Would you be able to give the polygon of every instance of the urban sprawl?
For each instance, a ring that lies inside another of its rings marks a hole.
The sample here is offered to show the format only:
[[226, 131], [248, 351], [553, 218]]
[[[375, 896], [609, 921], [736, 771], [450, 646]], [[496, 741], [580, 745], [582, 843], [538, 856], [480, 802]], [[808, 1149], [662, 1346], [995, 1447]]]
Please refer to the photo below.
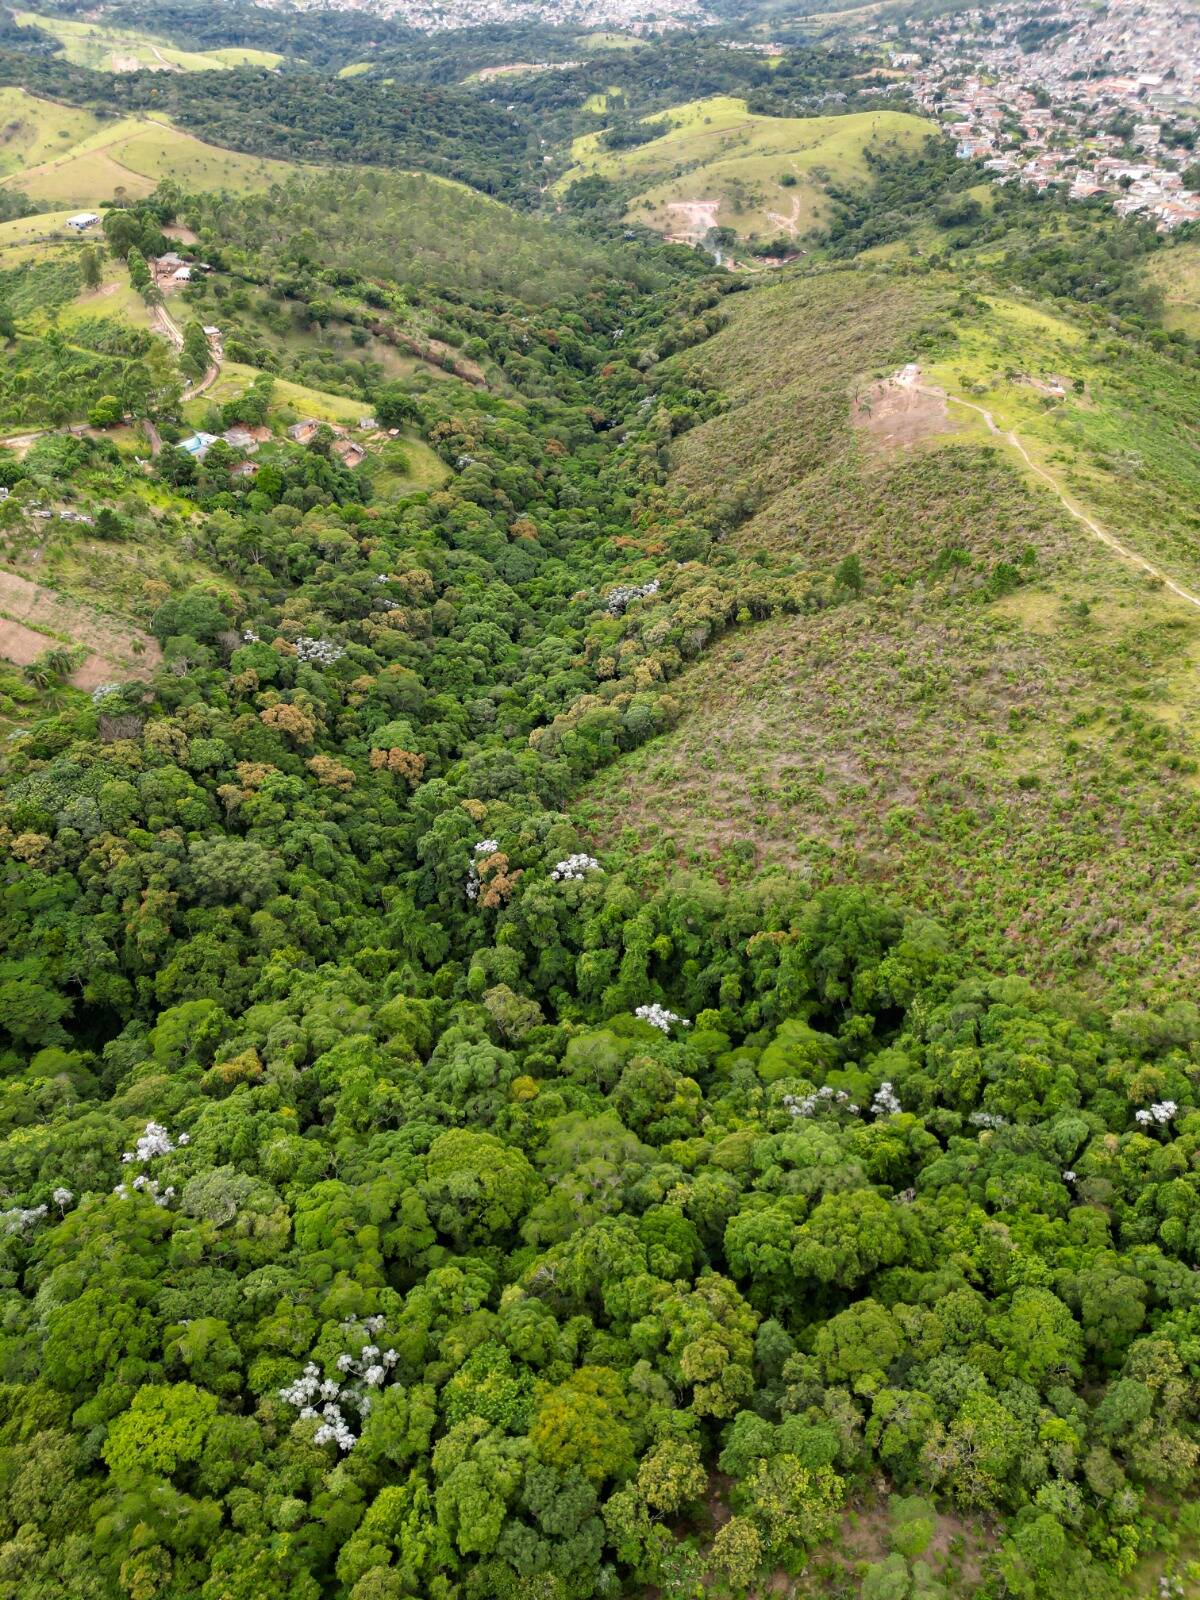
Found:
[[1063, 185], [1072, 199], [1111, 204], [1118, 214], [1143, 216], [1164, 233], [1200, 219], [1200, 153], [1194, 147], [1198, 126], [1193, 119], [1200, 73], [1200, 15], [1186, 5], [1136, 0], [1112, 0], [1102, 8], [1072, 0], [1061, 5], [1005, 5], [899, 24], [875, 24], [862, 35], [862, 42], [887, 48], [892, 69], [904, 74], [915, 104], [947, 126], [963, 159], [979, 159], [1002, 182], [1016, 181], [1040, 191]]

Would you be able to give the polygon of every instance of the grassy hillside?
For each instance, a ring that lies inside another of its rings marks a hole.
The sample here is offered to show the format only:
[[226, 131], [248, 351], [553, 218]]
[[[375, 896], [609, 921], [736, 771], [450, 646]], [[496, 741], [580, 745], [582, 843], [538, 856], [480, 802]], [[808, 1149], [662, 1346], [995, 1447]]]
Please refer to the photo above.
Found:
[[22, 192], [35, 200], [62, 207], [93, 206], [116, 195], [136, 199], [149, 195], [163, 178], [170, 177], [184, 187], [242, 192], [269, 187], [295, 171], [289, 164], [219, 148], [161, 120], [147, 116], [133, 116], [107, 122], [73, 108], [54, 106], [22, 96], [22, 101], [38, 107], [37, 139], [27, 156], [11, 163], [2, 186]]
[[89, 111], [38, 98], [19, 88], [0, 88], [0, 176], [16, 173], [57, 159], [104, 127], [103, 119]]
[[1200, 336], [1200, 242], [1188, 241], [1164, 250], [1150, 261], [1145, 269], [1148, 280], [1161, 290], [1164, 302], [1163, 322], [1167, 329], [1183, 331], [1193, 337]]
[[[671, 493], [699, 515], [726, 521], [730, 558], [759, 550], [768, 566], [785, 559], [818, 576], [854, 556], [832, 607], [737, 630], [671, 687], [681, 724], [596, 782], [584, 800], [599, 847], [643, 853], [651, 872], [708, 862], [729, 878], [782, 866], [821, 882], [878, 882], [947, 919], [970, 949], [998, 967], [1145, 989], [1195, 977], [1193, 844], [1200, 808], [1195, 768], [1200, 725], [1200, 614], [1100, 545], [973, 415], [933, 396], [901, 404], [877, 380], [907, 361], [922, 361], [930, 381], [972, 382], [1064, 477], [1132, 543], [1141, 541], [1195, 583], [1192, 467], [1182, 424], [1197, 384], [1132, 348], [1109, 362], [1070, 329], [1017, 306], [959, 298], [951, 285], [847, 272], [740, 296], [726, 330], [678, 364], [688, 381], [719, 387], [730, 407], [672, 447]], [[1129, 425], [1131, 451], [1145, 442], [1132, 420], [1139, 396], [1162, 439], [1132, 473], [1102, 447]], [[1037, 378], [1063, 367], [1084, 378], [1084, 393], [1058, 404], [1015, 378], [1019, 366]]]
[[743, 236], [806, 238], [831, 215], [825, 187], [831, 180], [843, 185], [866, 180], [865, 150], [914, 148], [931, 130], [931, 124], [902, 112], [882, 111], [838, 117], [778, 118], [751, 114], [741, 98], [718, 96], [673, 108], [669, 112], [643, 119], [642, 126], [663, 129], [659, 137], [630, 149], [610, 150], [602, 132], [583, 136], [572, 144], [572, 168], [557, 184], [560, 194], [581, 178], [598, 177], [631, 189], [627, 218], [676, 237], [700, 238], [710, 226], [730, 227]]
[[242, 66], [274, 67], [282, 61], [282, 56], [266, 51], [237, 47], [198, 52], [178, 49], [165, 39], [152, 35], [71, 18], [48, 16], [26, 11], [14, 13], [18, 25], [37, 28], [60, 41], [64, 58], [73, 65], [101, 71], [126, 72], [141, 70], [180, 72], [222, 70]]

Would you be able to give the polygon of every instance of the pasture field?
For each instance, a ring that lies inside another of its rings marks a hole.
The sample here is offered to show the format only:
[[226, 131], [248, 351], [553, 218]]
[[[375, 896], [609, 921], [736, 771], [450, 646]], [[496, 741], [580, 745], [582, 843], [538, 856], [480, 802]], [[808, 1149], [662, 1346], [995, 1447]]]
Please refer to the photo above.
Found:
[[597, 31], [580, 37], [575, 41], [577, 45], [591, 53], [644, 48], [647, 42], [634, 35], [616, 31]]
[[[243, 192], [267, 188], [297, 170], [288, 163], [243, 154], [213, 146], [161, 120], [150, 117], [128, 117], [104, 125], [95, 118], [59, 153], [35, 163], [26, 161], [0, 181], [6, 187], [19, 190], [36, 200], [63, 207], [95, 206], [113, 197], [142, 198], [151, 193], [162, 178], [171, 177], [185, 188]], [[71, 117], [70, 108], [54, 108]]]
[[214, 51], [198, 52], [177, 48], [167, 40], [154, 35], [111, 27], [105, 24], [22, 11], [14, 14], [18, 25], [37, 28], [61, 41], [63, 58], [74, 65], [98, 71], [127, 72], [140, 70], [163, 71], [212, 71], [244, 66], [276, 67], [284, 58], [274, 53], [239, 47], [222, 48]]
[[104, 121], [87, 110], [67, 106], [37, 97], [20, 88], [8, 87], [0, 89], [0, 178], [54, 161], [103, 128]]
[[[353, 427], [364, 414], [364, 405], [362, 401], [311, 388], [276, 377], [272, 409], [273, 413], [288, 408], [296, 413], [296, 420], [309, 418]], [[184, 417], [198, 427], [205, 410], [213, 403], [220, 404], [243, 393], [260, 375], [256, 368], [236, 362], [222, 362], [221, 374], [213, 386], [203, 394], [185, 405]]]
[[807, 239], [828, 219], [831, 209], [825, 186], [866, 181], [866, 150], [913, 148], [933, 130], [932, 124], [909, 114], [884, 110], [841, 117], [777, 118], [750, 114], [743, 99], [717, 95], [641, 119], [647, 127], [662, 128], [661, 136], [632, 149], [611, 151], [604, 146], [602, 133], [583, 135], [572, 146], [573, 165], [555, 187], [561, 194], [580, 178], [599, 176], [634, 191], [625, 218], [694, 243], [712, 226], [729, 227], [743, 237]]
[[1193, 337], [1200, 336], [1200, 243], [1189, 241], [1172, 245], [1154, 255], [1145, 268], [1146, 276], [1161, 289], [1164, 301], [1163, 325], [1170, 331], [1179, 330]]

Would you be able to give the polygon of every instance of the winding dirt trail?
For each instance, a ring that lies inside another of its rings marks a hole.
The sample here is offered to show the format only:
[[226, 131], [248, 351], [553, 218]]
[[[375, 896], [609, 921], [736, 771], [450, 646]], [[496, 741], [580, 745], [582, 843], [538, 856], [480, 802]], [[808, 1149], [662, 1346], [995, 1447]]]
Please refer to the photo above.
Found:
[[[1200, 597], [1175, 581], [1148, 559], [1124, 544], [1087, 514], [1071, 497], [1052, 473], [1033, 460], [1021, 439], [1014, 431], [1001, 428], [987, 408], [954, 394], [910, 379], [906, 384], [931, 397], [940, 398], [975, 412], [982, 417], [989, 431], [1015, 450], [1034, 474], [1049, 487], [1072, 517], [1084, 525], [1094, 537], [1122, 558], [1162, 583], [1166, 589], [1188, 604], [1200, 610]], [[905, 378], [898, 373], [897, 380], [905, 385]]]

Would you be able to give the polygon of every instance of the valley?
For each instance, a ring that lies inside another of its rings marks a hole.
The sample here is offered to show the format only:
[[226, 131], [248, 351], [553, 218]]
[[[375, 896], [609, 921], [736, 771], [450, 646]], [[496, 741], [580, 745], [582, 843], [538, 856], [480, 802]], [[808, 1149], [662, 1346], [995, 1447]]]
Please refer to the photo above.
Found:
[[[0, 1587], [21, 1600], [1200, 1600], [1200, 958], [1195, 934], [1200, 800], [1200, 334], [1193, 225], [1015, 180], [964, 149], [940, 86], [972, 75], [944, 41], [979, 36], [1005, 65], [1004, 103], [1073, 77], [1118, 24], [1089, 10], [990, 3], [968, 15], [894, 3], [821, 14], [796, 1], [272, 7], [249, 0], [50, 0], [0, 19]], [[1170, 149], [1200, 137], [1195, 107], [1172, 104]], [[1110, 92], [1147, 105], [1172, 89], [1133, 81]], [[1000, 119], [996, 148], [1022, 147], [1034, 134]], [[1141, 133], [1106, 130], [1118, 163]]]

